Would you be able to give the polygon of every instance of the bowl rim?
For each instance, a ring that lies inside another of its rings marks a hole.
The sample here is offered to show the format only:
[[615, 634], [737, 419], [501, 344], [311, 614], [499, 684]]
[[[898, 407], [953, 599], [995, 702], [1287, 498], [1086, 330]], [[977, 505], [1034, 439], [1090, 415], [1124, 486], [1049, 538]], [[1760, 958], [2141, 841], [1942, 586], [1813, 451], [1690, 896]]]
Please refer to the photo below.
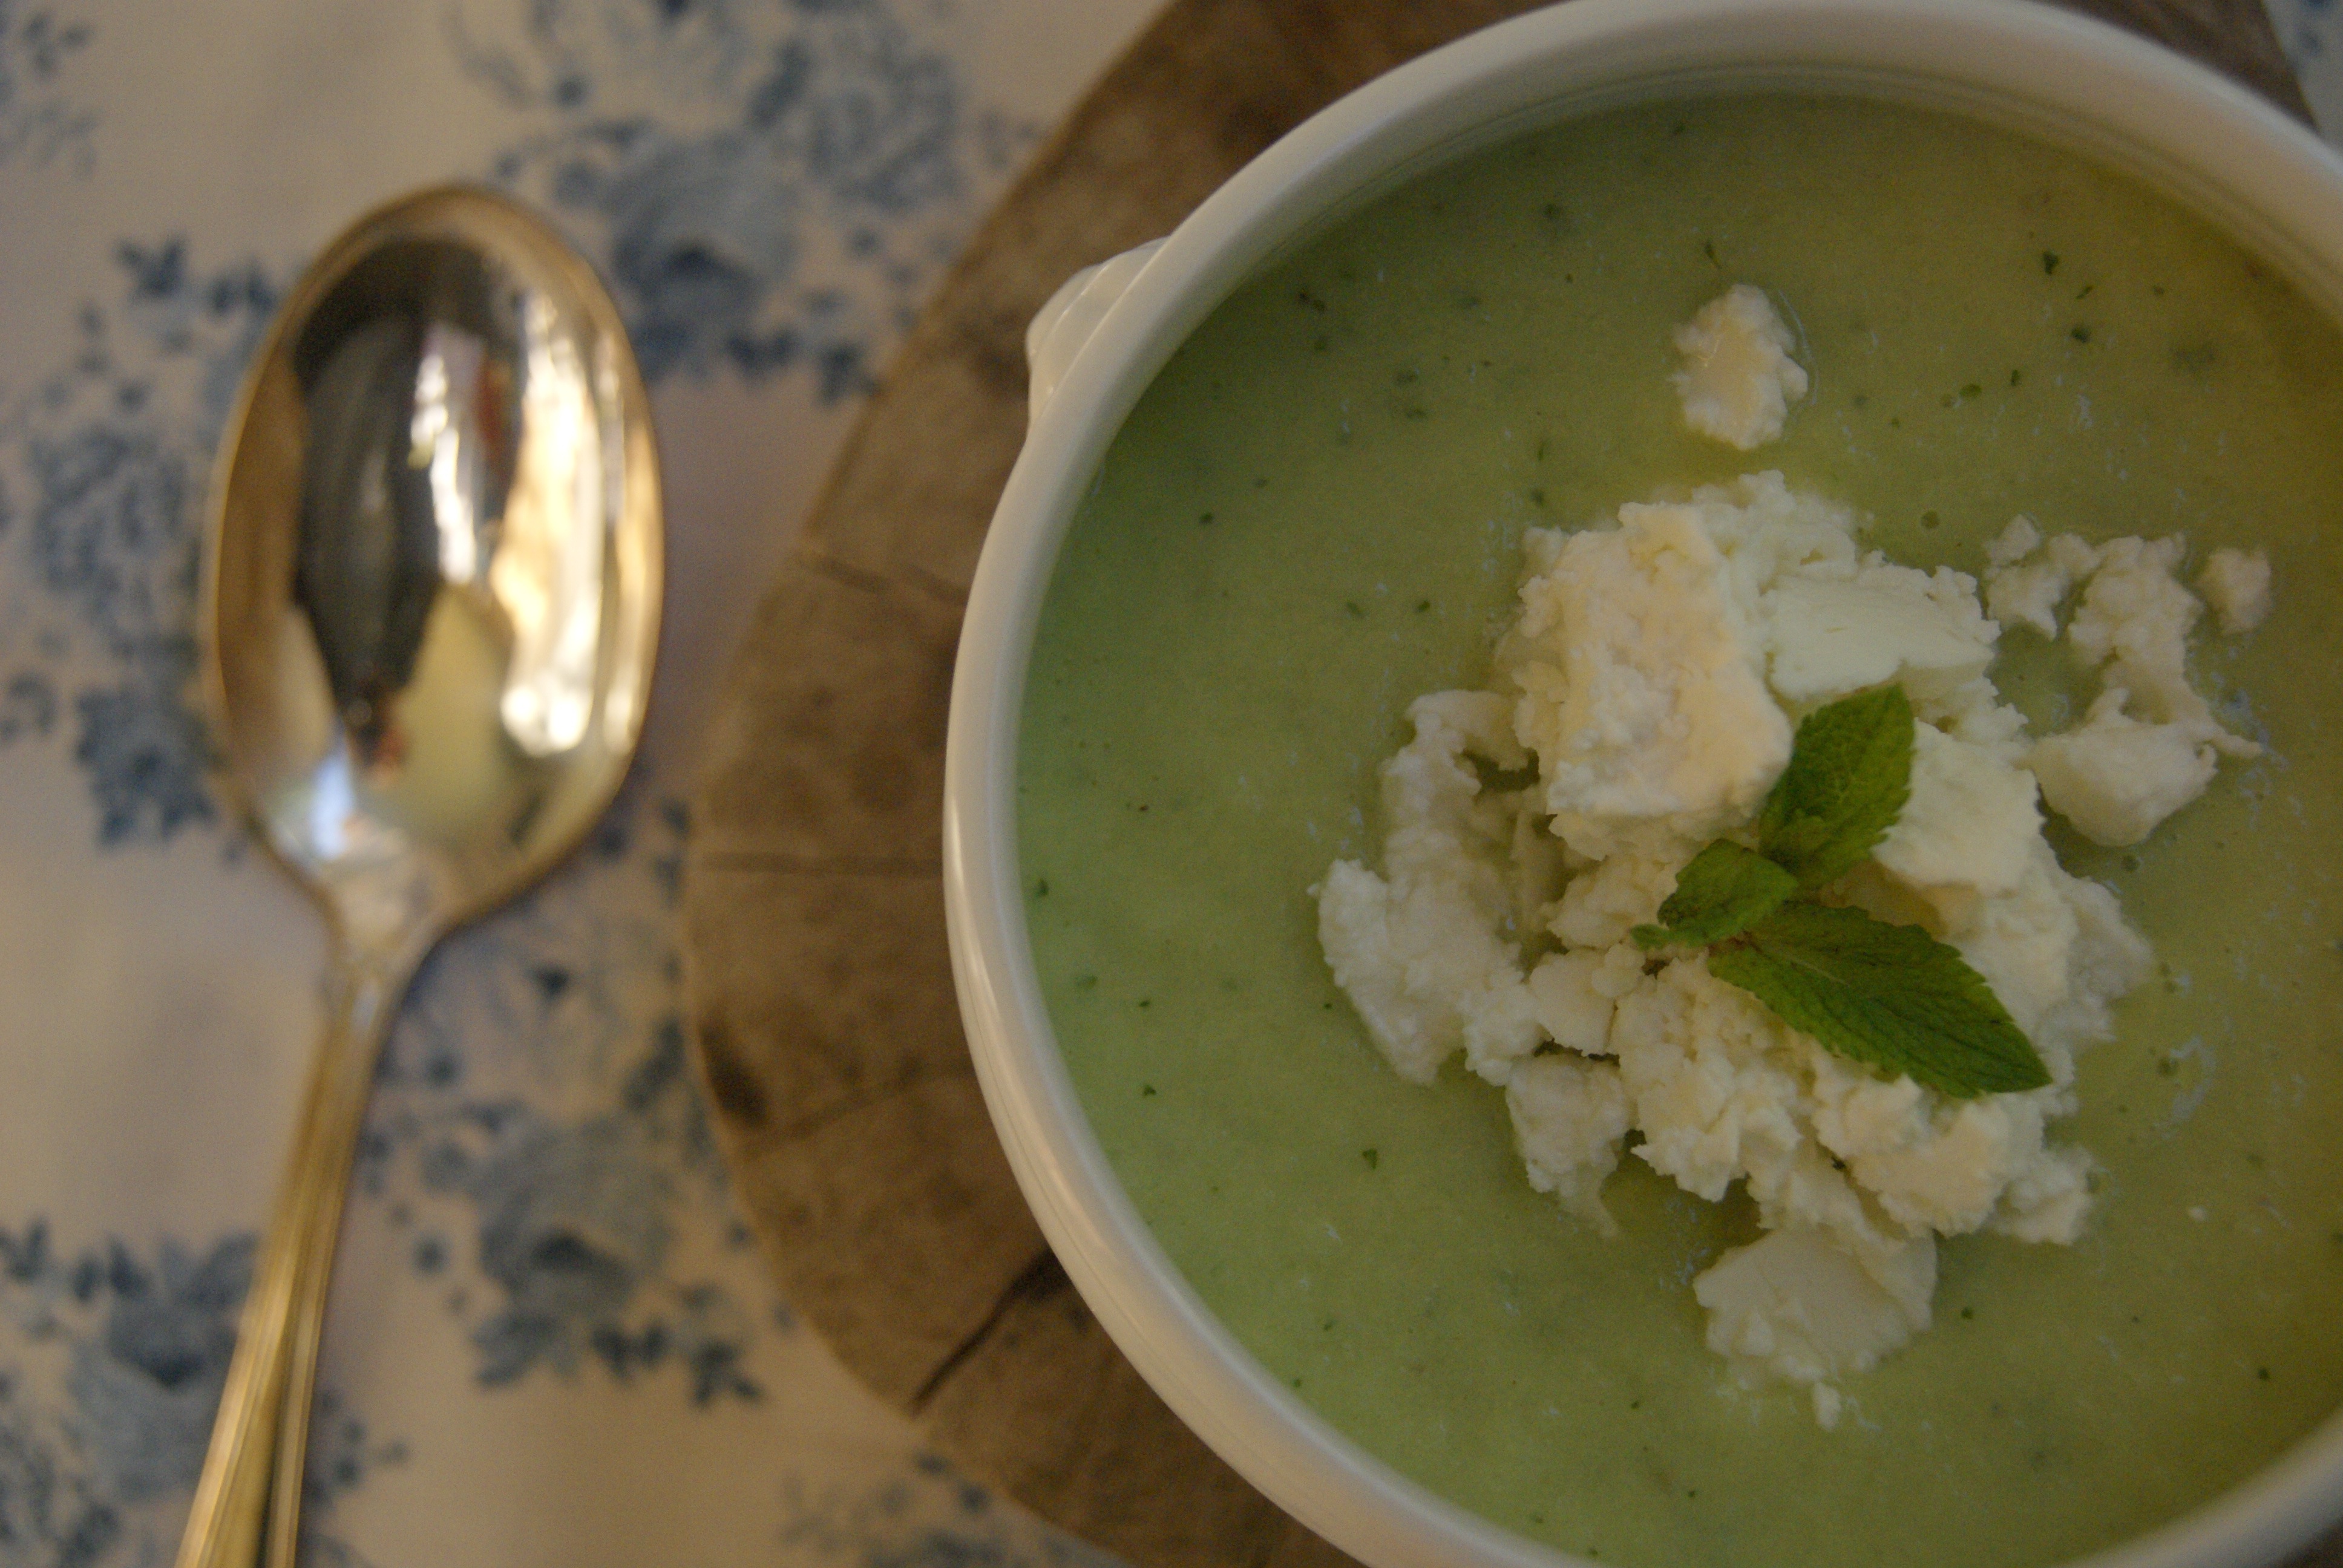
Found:
[[[1181, 223], [1101, 319], [1035, 417], [996, 510], [970, 591], [950, 699], [944, 787], [943, 886], [954, 975], [977, 1076], [1012, 1170], [1052, 1249], [1114, 1342], [1177, 1414], [1251, 1483], [1332, 1543], [1369, 1563], [1544, 1568], [1584, 1562], [1474, 1515], [1369, 1455], [1268, 1373], [1203, 1303], [1151, 1236], [1096, 1142], [1058, 1051], [1031, 956], [1019, 872], [1014, 775], [1026, 664], [1060, 546], [1106, 447], [1162, 363], [1232, 288], [1321, 223], [1427, 166], [1534, 124], [1671, 93], [1803, 87], [1883, 95], [1970, 114], [2099, 157], [2147, 178], [2258, 250], [2332, 317], [2343, 321], [2343, 162], [2305, 128], [2228, 78], [2112, 26], [2026, 0], [1571, 0], [1483, 30], [1409, 62], [1315, 114], [1242, 169]], [[2076, 1568], [2242, 1568], [2271, 1562], [2343, 1514], [2343, 1410], [2261, 1472], [2179, 1518], [2077, 1562]]]

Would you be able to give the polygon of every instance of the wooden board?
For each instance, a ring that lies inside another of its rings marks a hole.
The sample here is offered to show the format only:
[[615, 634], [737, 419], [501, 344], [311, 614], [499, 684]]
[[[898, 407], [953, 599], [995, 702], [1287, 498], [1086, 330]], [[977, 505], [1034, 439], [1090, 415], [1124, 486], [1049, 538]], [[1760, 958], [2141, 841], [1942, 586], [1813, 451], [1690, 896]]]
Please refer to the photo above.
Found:
[[[871, 1389], [922, 1422], [936, 1450], [1061, 1524], [1136, 1563], [1296, 1567], [1347, 1562], [1262, 1499], [1181, 1426], [1108, 1342], [1048, 1251], [994, 1141], [964, 1048], [946, 952], [940, 881], [940, 784], [947, 699], [960, 612], [988, 519], [1025, 429], [1024, 325], [1060, 282], [1077, 268], [1161, 234], [1274, 137], [1335, 96], [1428, 47], [1527, 7], [1514, 0], [1176, 0], [1085, 97], [974, 239], [890, 370], [749, 632], [719, 704], [693, 819], [683, 931], [690, 1030], [723, 1150], [786, 1298]], [[2087, 8], [2211, 62], [2308, 118], [2258, 0], [2095, 0]], [[2317, 1561], [2343, 1567], [2343, 1543], [2331, 1543]]]

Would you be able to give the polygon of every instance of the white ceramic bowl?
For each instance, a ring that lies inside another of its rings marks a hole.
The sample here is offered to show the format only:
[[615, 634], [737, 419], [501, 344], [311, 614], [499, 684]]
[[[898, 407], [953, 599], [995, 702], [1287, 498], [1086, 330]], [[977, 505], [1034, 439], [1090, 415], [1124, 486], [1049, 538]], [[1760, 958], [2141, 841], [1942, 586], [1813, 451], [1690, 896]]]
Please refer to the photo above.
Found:
[[[1560, 118], [1654, 96], [1763, 87], [1852, 92], [1966, 113], [2130, 171], [2231, 232], [2331, 315], [2343, 319], [2343, 160], [2245, 89], [2127, 35], [2041, 6], [1998, 0], [1574, 0], [1459, 41], [1375, 81], [1306, 122], [1242, 171], [1161, 244], [1073, 281], [1035, 324], [1035, 418], [992, 524], [970, 598], [952, 698], [946, 779], [945, 881], [956, 975], [977, 1070], [1014, 1171], [1057, 1255], [1111, 1335], [1168, 1403], [1242, 1474], [1321, 1534], [1378, 1568], [1407, 1564], [1550, 1565], [1575, 1561], [1472, 1517], [1363, 1453], [1268, 1375], [1204, 1307], [1152, 1240], [1095, 1142], [1057, 1050], [1031, 960], [1020, 890], [1013, 778], [1026, 668], [1045, 591], [1072, 514], [1114, 435], [1157, 371], [1212, 309], [1273, 257], [1394, 184], [1467, 150]], [[2343, 1513], [2343, 1417], [2334, 1418], [2257, 1479], [2161, 1530], [2090, 1560], [2094, 1568], [2237, 1568], [2271, 1563]]]

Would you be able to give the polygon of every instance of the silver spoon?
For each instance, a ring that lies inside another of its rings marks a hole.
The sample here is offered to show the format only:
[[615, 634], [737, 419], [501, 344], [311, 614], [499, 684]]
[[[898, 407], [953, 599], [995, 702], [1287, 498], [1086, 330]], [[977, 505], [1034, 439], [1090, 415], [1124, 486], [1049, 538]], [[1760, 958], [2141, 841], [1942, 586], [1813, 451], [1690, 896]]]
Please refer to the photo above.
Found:
[[611, 799], [638, 743], [656, 652], [663, 557], [660, 491], [647, 398], [616, 308], [591, 270], [546, 226], [501, 196], [453, 186], [419, 193], [369, 213], [330, 246], [284, 302], [246, 382], [216, 473], [202, 604], [206, 683], [230, 783], [264, 841], [324, 907], [334, 938], [327, 1020], [246, 1302], [177, 1568], [293, 1568], [320, 1324], [356, 1142], [379, 1048], [410, 975], [437, 938], [536, 880], [575, 846]]

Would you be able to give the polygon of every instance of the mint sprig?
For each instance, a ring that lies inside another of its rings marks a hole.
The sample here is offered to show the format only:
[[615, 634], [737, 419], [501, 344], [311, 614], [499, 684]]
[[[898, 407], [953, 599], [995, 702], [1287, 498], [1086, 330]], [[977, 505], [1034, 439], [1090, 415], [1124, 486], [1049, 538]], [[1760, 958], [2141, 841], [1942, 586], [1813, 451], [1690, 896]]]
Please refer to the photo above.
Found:
[[1916, 926], [1888, 924], [1855, 909], [1800, 900], [1786, 904], [1747, 930], [1742, 940], [1711, 950], [1709, 972], [1754, 994], [1786, 1022], [1836, 1053], [1894, 1075], [1901, 1072], [1956, 1100], [2042, 1087], [2050, 1078], [2036, 1052], [1980, 976], [1956, 951]]
[[1810, 893], [1865, 860], [1894, 824], [1908, 799], [1916, 721], [1908, 699], [1901, 688], [1891, 685], [1830, 704], [1808, 715], [1798, 727], [1788, 763], [1768, 798], [1758, 823], [1760, 851], [1794, 875], [1801, 890]]
[[1659, 925], [1638, 925], [1631, 934], [1646, 950], [1667, 945], [1704, 947], [1737, 937], [1801, 891], [1796, 877], [1775, 861], [1730, 839], [1719, 839], [1710, 844], [1678, 873], [1676, 889], [1658, 910]]
[[1954, 1099], [2028, 1090], [2051, 1081], [2041, 1059], [1984, 980], [1956, 950], [1918, 927], [1888, 924], [1857, 909], [1823, 905], [1812, 895], [1868, 858], [1908, 802], [1916, 723], [1906, 694], [1893, 685], [1825, 706], [1799, 724], [1791, 757], [1759, 816], [1756, 849], [1725, 839], [1713, 842], [1684, 868], [1655, 923], [1635, 927], [1638, 946], [1706, 948], [1711, 973], [1754, 994], [1781, 1019], [1835, 1052], [1892, 1075], [1902, 1073]]

